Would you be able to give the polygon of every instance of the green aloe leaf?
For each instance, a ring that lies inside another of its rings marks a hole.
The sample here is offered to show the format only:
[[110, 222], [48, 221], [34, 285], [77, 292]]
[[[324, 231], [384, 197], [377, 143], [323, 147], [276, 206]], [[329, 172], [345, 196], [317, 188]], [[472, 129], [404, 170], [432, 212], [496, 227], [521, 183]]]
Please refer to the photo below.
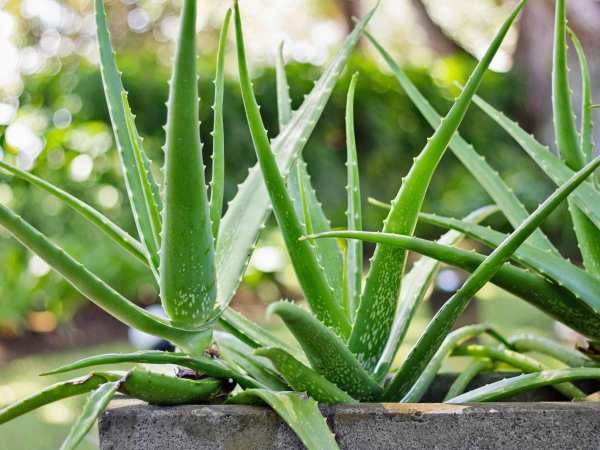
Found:
[[553, 385], [560, 383], [594, 379], [600, 378], [600, 369], [596, 368], [571, 368], [567, 369], [547, 370], [541, 372], [526, 374], [502, 380], [465, 393], [446, 401], [454, 404], [496, 401], [511, 397], [521, 393], [537, 389], [541, 387]]
[[61, 445], [60, 450], [75, 450], [94, 424], [96, 420], [106, 407], [117, 391], [120, 385], [120, 381], [116, 381], [103, 384], [96, 391], [91, 394], [85, 404], [82, 412], [76, 423], [72, 426], [68, 435]]
[[[471, 75], [466, 87], [461, 94], [414, 162], [408, 174], [404, 179], [383, 227], [384, 232], [404, 234], [409, 235], [413, 233], [431, 179], [439, 162], [458, 128], [493, 58], [512, 24], [525, 4], [525, 0], [520, 2], [499, 30], [485, 54]], [[373, 371], [384, 349], [390, 333], [400, 291], [400, 284], [406, 261], [406, 252], [399, 248], [378, 245], [374, 254], [349, 342], [350, 349], [368, 371]]]
[[[533, 270], [555, 280], [559, 285], [564, 286], [585, 302], [597, 312], [600, 312], [600, 300], [597, 294], [600, 290], [600, 279], [598, 279], [566, 260], [528, 245], [524, 243], [511, 257]], [[449, 227], [462, 232], [468, 236], [478, 240], [491, 247], [498, 247], [508, 236], [492, 229], [474, 224], [466, 223], [456, 219], [446, 218], [429, 214], [421, 214], [421, 220], [438, 226]]]
[[[262, 178], [260, 169], [257, 164], [251, 169], [245, 181], [241, 184], [233, 201], [229, 203], [228, 208], [221, 222], [216, 252], [218, 304], [224, 307], [228, 304], [238, 285], [247, 265], [250, 253], [260, 231], [264, 225], [270, 211], [270, 199]], [[293, 116], [289, 123], [272, 144], [280, 170], [284, 173], [288, 171], [295, 159], [299, 156], [318, 120], [331, 94], [333, 88], [351, 52], [372, 15], [373, 10], [357, 24], [345, 41], [300, 108]]]
[[293, 114], [289, 89], [289, 85], [286, 74], [283, 53], [284, 44], [282, 41], [278, 48], [275, 67], [276, 71], [276, 80], [277, 102], [278, 120], [280, 134], [291, 119]]
[[197, 13], [196, 0], [185, 0], [181, 15], [181, 24], [169, 94], [165, 152], [165, 206], [163, 212], [163, 230], [160, 260], [160, 291], [163, 307], [173, 322], [185, 326], [202, 326], [213, 317], [217, 291], [214, 256], [214, 245], [211, 228], [209, 207], [205, 182], [199, 128], [198, 78], [196, 64], [196, 47], [195, 30]]
[[9, 209], [0, 204], [0, 224], [26, 247], [39, 256], [80, 292], [86, 297], [117, 319], [126, 324], [141, 331], [166, 339], [194, 354], [201, 353], [209, 342], [210, 334], [205, 330], [190, 331], [173, 327], [169, 322], [152, 315], [128, 300], [101, 280], [94, 274], [50, 241], [42, 234], [19, 216]]
[[581, 90], [582, 94], [582, 102], [580, 115], [581, 119], [580, 146], [586, 162], [592, 160], [594, 147], [593, 138], [592, 91], [590, 71], [586, 56], [582, 45], [577, 36], [570, 28], [568, 32], [578, 57], [582, 82]]
[[281, 348], [298, 358], [301, 353], [300, 349], [285, 342], [278, 338], [269, 331], [231, 308], [226, 308], [220, 319], [220, 325], [231, 334], [240, 340], [253, 348], [264, 347], [276, 347]]
[[[581, 300], [572, 292], [550, 281], [545, 277], [520, 268], [507, 263], [502, 266], [490, 281], [505, 290], [521, 298], [557, 320], [562, 322], [579, 332], [595, 340], [600, 339], [600, 316], [594, 308]], [[471, 251], [467, 251], [441, 244], [413, 237], [382, 233], [336, 231], [307, 237], [310, 238], [326, 238], [357, 239], [401, 247], [407, 250], [416, 252], [444, 263], [458, 267], [468, 272], [474, 272], [484, 261], [487, 256]], [[393, 353], [390, 349], [390, 359]]]
[[588, 164], [573, 177], [570, 181], [559, 188], [550, 196], [505, 240], [497, 247], [473, 273], [458, 291], [447, 301], [430, 322], [425, 331], [413, 348], [401, 368], [387, 387], [384, 395], [387, 400], [402, 398], [419, 376], [421, 372], [433, 356], [451, 329], [456, 320], [468, 305], [473, 296], [500, 270], [503, 265], [553, 210], [563, 201], [588, 177], [600, 166], [600, 156]]
[[296, 392], [305, 392], [317, 401], [324, 404], [356, 403], [354, 399], [323, 376], [305, 365], [284, 350], [277, 348], [261, 348], [254, 351], [257, 355], [268, 358], [273, 364], [277, 370]]
[[121, 376], [107, 373], [93, 373], [86, 376], [54, 384], [34, 394], [4, 408], [0, 410], [0, 424], [7, 422], [13, 419], [43, 406], [60, 400], [89, 392], [94, 390], [105, 383], [119, 380]]
[[306, 398], [295, 392], [273, 392], [261, 389], [250, 389], [242, 392], [229, 399], [227, 403], [240, 404], [247, 404], [266, 403], [285, 421], [301, 440], [308, 450], [339, 450], [335, 439], [319, 409], [318, 404], [314, 399]]
[[444, 399], [445, 402], [463, 393], [467, 388], [473, 379], [482, 372], [492, 370], [494, 367], [492, 360], [488, 358], [476, 358], [463, 370], [451, 385]]
[[225, 178], [224, 132], [223, 111], [224, 85], [225, 48], [227, 43], [227, 34], [229, 26], [231, 14], [231, 10], [229, 8], [226, 13], [220, 34], [217, 56], [217, 66], [215, 80], [215, 97], [213, 106], [214, 118], [214, 125], [212, 134], [213, 140], [212, 167], [210, 207], [210, 212], [212, 231], [214, 239], [217, 240], [219, 228], [223, 207], [223, 202]]
[[236, 36], [238, 54], [238, 61], [241, 91], [250, 131], [265, 183], [273, 204], [273, 208], [296, 273], [305, 295], [314, 313], [322, 322], [331, 327], [340, 335], [346, 337], [350, 330], [350, 325], [334, 295], [333, 291], [319, 264], [313, 246], [308, 242], [298, 240], [304, 233], [304, 228], [295, 212], [292, 200], [286, 189], [285, 180], [281, 173], [271, 147], [252, 88], [246, 61], [240, 14], [238, 4], [235, 4], [235, 14]]
[[[482, 345], [468, 345], [455, 348], [453, 354], [456, 356], [463, 356], [486, 357], [496, 361], [500, 361], [528, 373], [534, 372], [538, 372], [549, 369], [549, 368], [535, 359], [517, 352], [504, 348], [494, 348]], [[578, 388], [570, 383], [560, 384], [555, 386], [556, 390], [560, 392], [567, 397], [571, 399], [582, 399], [586, 395]]]
[[[510, 119], [479, 97], [475, 97], [474, 103], [492, 119], [508, 132], [555, 184], [559, 185], [563, 184], [574, 175], [574, 171], [553, 154], [550, 149], [537, 141], [535, 137], [525, 131], [515, 122]], [[584, 182], [572, 195], [573, 201], [588, 217], [596, 226], [600, 226], [600, 195], [594, 188], [590, 182]]]
[[540, 336], [529, 334], [522, 334], [509, 337], [509, 340], [514, 349], [520, 352], [533, 352], [547, 355], [572, 367], [598, 366], [598, 363], [577, 350], [564, 344], [558, 343], [550, 339]]
[[[440, 262], [436, 258], [422, 257], [416, 262], [412, 268], [404, 277], [397, 309], [390, 336], [375, 370], [374, 375], [377, 380], [382, 380], [386, 375], [407, 332], [419, 304], [423, 301], [440, 266]], [[476, 210], [464, 218], [465, 221], [477, 223], [484, 220], [499, 209], [494, 206], [487, 206]], [[438, 240], [438, 244], [449, 245], [455, 245], [463, 238], [463, 234], [455, 231], [449, 231]]]
[[[351, 80], [347, 96], [345, 125], [346, 123], [347, 171], [347, 230], [362, 230], [362, 216], [360, 182], [359, 174], [354, 121], [354, 100], [356, 87], [358, 80], [358, 73], [355, 73]], [[347, 254], [346, 271], [345, 275], [347, 304], [346, 308], [352, 321], [353, 321], [360, 302], [362, 286], [363, 256], [363, 247], [361, 241], [352, 241], [347, 244], [346, 250]]]
[[255, 355], [252, 348], [232, 335], [220, 332], [215, 334], [215, 340], [218, 346], [222, 358], [234, 367], [238, 367], [259, 383], [261, 387], [271, 390], [280, 391], [288, 390], [288, 386], [281, 378], [269, 360]]
[[443, 362], [461, 342], [471, 339], [491, 329], [490, 325], [482, 324], [462, 327], [454, 331], [447, 336], [429, 363], [423, 371], [415, 383], [401, 401], [404, 403], [416, 403], [420, 401], [431, 385]]
[[310, 364], [314, 370], [354, 398], [362, 401], [377, 400], [381, 393], [381, 388], [362, 367], [343, 342], [336, 334], [306, 311], [290, 302], [278, 302], [270, 305], [268, 312], [279, 316], [294, 336], [302, 348]]
[[207, 378], [196, 380], [181, 378], [136, 368], [134, 368], [126, 374], [119, 389], [123, 393], [154, 405], [167, 406], [202, 403], [215, 397], [221, 392], [222, 380]]
[[133, 237], [98, 211], [72, 195], [48, 182], [27, 172], [21, 170], [3, 161], [0, 161], [0, 167], [15, 176], [43, 190], [59, 199], [89, 222], [104, 233], [124, 249], [146, 264], [149, 264], [144, 247]]
[[96, 27], [100, 57], [100, 69], [107, 103], [115, 136], [131, 206], [138, 233], [146, 249], [150, 265], [154, 270], [158, 270], [159, 260], [159, 236], [153, 226], [152, 213], [148, 208], [141, 174], [147, 167], [142, 168], [137, 163], [135, 146], [141, 147], [141, 142], [136, 131], [132, 130], [133, 122], [128, 114], [128, 107], [123, 101], [126, 95], [111, 45], [105, 10], [103, 0], [95, 0], [95, 9]]
[[[499, 207], [512, 225], [516, 227], [528, 217], [529, 213], [520, 201], [500, 176], [473, 147], [457, 132], [450, 142], [449, 147], [454, 154], [469, 171]], [[381, 55], [408, 96], [433, 129], [440, 125], [442, 119], [440, 116], [392, 57], [370, 34], [365, 33]], [[550, 249], [556, 253], [558, 253], [550, 241], [539, 229], [527, 241], [541, 249]]]

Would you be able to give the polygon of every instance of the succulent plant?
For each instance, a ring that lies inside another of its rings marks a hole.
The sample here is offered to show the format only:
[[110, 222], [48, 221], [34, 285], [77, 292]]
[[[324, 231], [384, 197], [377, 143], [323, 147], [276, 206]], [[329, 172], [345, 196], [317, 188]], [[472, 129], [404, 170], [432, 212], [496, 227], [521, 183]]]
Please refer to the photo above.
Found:
[[[236, 1], [233, 10], [241, 93], [258, 163], [249, 173], [222, 219], [225, 141], [223, 118], [223, 72], [226, 37], [232, 11], [226, 13], [219, 43], [214, 109], [213, 168], [209, 195], [199, 138], [195, 46], [196, 0], [185, 0], [169, 98], [163, 187], [159, 187], [143, 150], [110, 45], [103, 2], [96, 0], [96, 18], [103, 80], [139, 240], [131, 236], [94, 209], [59, 188], [1, 161], [1, 168], [58, 197], [123, 248], [141, 260], [155, 276], [168, 319], [159, 318], [132, 304], [9, 209], [0, 205], [0, 224], [49, 264], [92, 301], [129, 326], [170, 341], [179, 349], [175, 352], [152, 351], [97, 355], [54, 370], [44, 375], [119, 363], [173, 365], [193, 370], [193, 379], [134, 368], [128, 372], [92, 371], [88, 376], [56, 384], [0, 411], [0, 424], [55, 400], [91, 392], [82, 413], [62, 447], [74, 449], [117, 391], [159, 405], [226, 401], [235, 404], [269, 404], [311, 450], [338, 447], [317, 405], [368, 401], [419, 402], [448, 355], [468, 355], [474, 360], [451, 387], [445, 400], [456, 403], [494, 400], [549, 384], [570, 399], [586, 397], [571, 381], [600, 377], [595, 360], [579, 351], [536, 336], [503, 337], [494, 327], [482, 323], [453, 330], [456, 320], [485, 282], [494, 282], [593, 339], [598, 337], [599, 324], [597, 258], [598, 190], [587, 180], [600, 165], [600, 157], [592, 159], [590, 114], [585, 114], [581, 139], [576, 139], [566, 81], [564, 0], [558, 0], [554, 86], [559, 147], [568, 147], [561, 162], [510, 121], [475, 99], [531, 153], [559, 187], [530, 215], [502, 180], [457, 132], [488, 67], [526, 0], [520, 2], [503, 24], [447, 115], [442, 120], [381, 46], [369, 36], [415, 104], [435, 129], [401, 184], [380, 233], [362, 231], [361, 197], [354, 123], [354, 94], [359, 76], [353, 76], [346, 101], [348, 230], [333, 231], [314, 190], [301, 153], [351, 52], [375, 10], [359, 21], [298, 111], [292, 112], [281, 49], [276, 64], [280, 134], [269, 140], [255, 97], [246, 60], [241, 15]], [[276, 302], [268, 310], [281, 318], [297, 343], [286, 342], [228, 307], [271, 206], [310, 310], [290, 302]], [[496, 205], [479, 209], [461, 220], [421, 213], [428, 185], [448, 147], [456, 154], [490, 194]], [[397, 372], [391, 367], [418, 305], [424, 298], [442, 261], [473, 273], [435, 315]], [[584, 271], [563, 258], [538, 228], [556, 207], [569, 199], [577, 233], [586, 261]], [[464, 393], [471, 379], [482, 370], [494, 368], [498, 361], [528, 373]], [[413, 237], [419, 219], [450, 229], [436, 243]], [[507, 236], [478, 224], [498, 209], [516, 229]], [[455, 246], [467, 235], [493, 248], [489, 256], [461, 250]], [[378, 243], [368, 274], [363, 282], [362, 239]], [[546, 354], [572, 368], [551, 370], [528, 354], [531, 350]], [[496, 346], [465, 343], [485, 333], [500, 343]], [[408, 250], [425, 255], [409, 270], [405, 270]], [[587, 96], [584, 111], [591, 108], [591, 96]], [[343, 247], [332, 237], [348, 240]]]

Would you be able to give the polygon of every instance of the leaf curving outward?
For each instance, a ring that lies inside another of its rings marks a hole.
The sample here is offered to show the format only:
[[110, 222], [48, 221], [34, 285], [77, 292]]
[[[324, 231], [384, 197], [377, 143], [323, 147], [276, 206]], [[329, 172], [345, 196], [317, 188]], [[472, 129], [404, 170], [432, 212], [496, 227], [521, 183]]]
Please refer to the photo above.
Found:
[[482, 372], [492, 370], [494, 367], [493, 361], [488, 358], [476, 358], [463, 370], [451, 385], [444, 399], [444, 402], [461, 394], [465, 391], [473, 379]]
[[[221, 223], [216, 252], [218, 305], [224, 306], [228, 304], [240, 281], [253, 246], [270, 212], [270, 200], [258, 166], [254, 166], [250, 171], [247, 178], [239, 187], [237, 194], [229, 204]], [[314, 128], [331, 94], [333, 88], [351, 52], [372, 15], [372, 10], [356, 26], [352, 32], [346, 39], [298, 111], [296, 111], [288, 124], [276, 139], [272, 140], [272, 147], [281, 171], [287, 173], [292, 164], [301, 152]]]
[[555, 342], [551, 339], [536, 335], [530, 334], [522, 334], [509, 337], [510, 344], [519, 352], [533, 352], [547, 355], [572, 367], [598, 366], [598, 362], [593, 360], [583, 353], [565, 344]]
[[220, 34], [217, 55], [217, 66], [215, 80], [215, 97], [213, 106], [214, 118], [214, 126], [212, 134], [213, 140], [212, 167], [210, 207], [210, 214], [213, 238], [217, 241], [219, 227], [222, 213], [225, 179], [224, 131], [223, 112], [223, 105], [225, 77], [224, 75], [225, 59], [225, 49], [227, 41], [227, 34], [232, 10], [228, 9], [226, 13]]
[[381, 388], [361, 366], [354, 356], [338, 336], [309, 313], [298, 306], [288, 302], [279, 302], [270, 305], [268, 312], [279, 316], [296, 339], [302, 348], [310, 364], [314, 370], [354, 398], [363, 401], [373, 401], [378, 399], [381, 394]]
[[357, 402], [345, 392], [317, 372], [303, 364], [284, 350], [277, 348], [261, 348], [254, 351], [258, 355], [269, 359], [278, 371], [296, 392], [305, 392], [312, 398], [321, 403], [328, 404], [351, 403]]
[[82, 412], [76, 423], [72, 426], [68, 435], [61, 445], [60, 450], [75, 450], [79, 444], [92, 427], [96, 420], [106, 407], [117, 391], [122, 381], [116, 381], [103, 384], [94, 392], [89, 397], [85, 404]]
[[[519, 3], [497, 33], [485, 54], [472, 73], [466, 87], [435, 131], [413, 164], [408, 174], [404, 179], [384, 224], [383, 231], [409, 235], [413, 233], [431, 179], [440, 160], [458, 128], [487, 69], [508, 31], [525, 4], [525, 0]], [[400, 291], [400, 283], [406, 260], [406, 252], [399, 248], [377, 245], [366, 281], [356, 319], [349, 342], [350, 349], [368, 371], [373, 371], [384, 349], [390, 333]]]
[[329, 429], [326, 421], [321, 414], [317, 402], [310, 398], [306, 398], [295, 392], [274, 392], [262, 389], [248, 389], [228, 399], [228, 403], [239, 404], [268, 404], [285, 421], [301, 440], [308, 450], [339, 450], [334, 437]]
[[307, 300], [316, 316], [325, 324], [333, 328], [340, 336], [347, 337], [350, 330], [350, 325], [340, 305], [335, 298], [334, 292], [318, 262], [315, 250], [309, 242], [298, 240], [304, 233], [304, 228], [295, 212], [292, 200], [286, 188], [285, 179], [282, 175], [279, 168], [264, 126], [251, 84], [246, 60], [239, 7], [237, 2], [234, 7], [240, 84], [247, 119], [255, 150], [278, 223], [294, 268]]
[[600, 369], [596, 368], [571, 368], [567, 369], [550, 370], [522, 375], [502, 380], [465, 393], [445, 401], [448, 403], [457, 403], [455, 404], [496, 401], [511, 397], [521, 393], [533, 390], [545, 386], [553, 385], [566, 382], [570, 382], [600, 378]]
[[160, 292], [163, 308], [174, 323], [184, 326], [198, 327], [203, 325], [213, 317], [217, 291], [213, 241], [202, 157], [202, 145], [200, 141], [199, 122], [198, 80], [196, 64], [196, 47], [195, 30], [197, 13], [196, 0], [185, 0], [181, 14], [181, 22], [169, 94], [165, 152], [165, 205], [163, 211], [163, 229], [160, 258]]
[[458, 291], [443, 306], [434, 317], [411, 351], [401, 368], [387, 387], [384, 395], [387, 400], [402, 398], [409, 389], [433, 356], [451, 329], [456, 320], [467, 306], [474, 295], [495, 275], [518, 248], [556, 207], [563, 201], [588, 177], [600, 166], [600, 156], [588, 164], [574, 175], [568, 182], [559, 188], [538, 207], [535, 212], [495, 249], [472, 274]]

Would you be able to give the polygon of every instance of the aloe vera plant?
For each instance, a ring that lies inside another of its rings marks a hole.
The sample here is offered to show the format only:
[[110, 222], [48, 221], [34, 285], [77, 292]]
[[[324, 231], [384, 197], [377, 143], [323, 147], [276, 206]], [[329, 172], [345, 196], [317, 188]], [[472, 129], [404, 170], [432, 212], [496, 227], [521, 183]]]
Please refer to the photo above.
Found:
[[[119, 392], [158, 405], [216, 402], [270, 405], [310, 449], [334, 449], [338, 447], [317, 405], [368, 401], [419, 401], [446, 357], [468, 354], [474, 361], [450, 389], [446, 398], [451, 402], [494, 399], [544, 385], [552, 385], [568, 398], [579, 399], [586, 395], [570, 382], [600, 376], [595, 361], [577, 351], [537, 337], [515, 336], [506, 339], [490, 325], [472, 325], [452, 331], [454, 322], [480, 288], [489, 280], [527, 300], [591, 338], [598, 339], [600, 315], [593, 264], [583, 270], [563, 259], [537, 227], [567, 197], [589, 221], [580, 228], [587, 234], [596, 223], [595, 187], [586, 180], [600, 164], [589, 156], [589, 136], [584, 139], [586, 159], [571, 167], [553, 159], [558, 189], [530, 215], [503, 182], [456, 132], [490, 63], [526, 1], [521, 1], [503, 24], [445, 119], [440, 119], [380, 45], [371, 38], [413, 100], [436, 130], [403, 180], [380, 233], [362, 231], [362, 210], [356, 139], [354, 135], [354, 93], [359, 79], [355, 74], [348, 89], [346, 120], [347, 148], [347, 231], [333, 231], [311, 184], [301, 153], [353, 48], [375, 10], [359, 21], [298, 111], [292, 111], [281, 46], [276, 65], [280, 134], [272, 140], [267, 134], [253, 90], [246, 57], [241, 14], [237, 1], [225, 17], [219, 41], [215, 87], [212, 178], [206, 185], [201, 143], [199, 139], [195, 42], [196, 0], [185, 0], [171, 83], [166, 132], [164, 180], [161, 186], [153, 177], [112, 52], [103, 1], [96, 0], [96, 19], [103, 81], [138, 236], [133, 237], [88, 205], [59, 188], [1, 161], [1, 168], [60, 199], [153, 272], [168, 319], [159, 318], [134, 305], [50, 241], [10, 209], [0, 205], [0, 224], [100, 307], [128, 325], [172, 342], [179, 348], [173, 353], [156, 351], [98, 355], [49, 371], [45, 376], [120, 363], [179, 366], [192, 370], [198, 377], [190, 379], [134, 368], [126, 372], [94, 371], [84, 378], [61, 382], [0, 411], [0, 424], [48, 403], [76, 395], [91, 394], [62, 448], [75, 448], [113, 396]], [[280, 317], [296, 342], [282, 340], [227, 306], [242, 276], [254, 243], [272, 207], [310, 311], [290, 302], [276, 302], [267, 311]], [[249, 173], [222, 218], [226, 144], [223, 119], [224, 55], [232, 12], [242, 97], [258, 163]], [[477, 176], [497, 204], [473, 212], [461, 221], [421, 213], [422, 205], [430, 181], [447, 148], [451, 148]], [[456, 265], [473, 274], [436, 315], [398, 371], [391, 369], [417, 306], [424, 300], [441, 262]], [[529, 374], [464, 394], [472, 377], [501, 361]], [[412, 235], [419, 219], [451, 229], [436, 242], [425, 241]], [[497, 233], [478, 224], [499, 209], [516, 228], [509, 236]], [[488, 256], [466, 252], [455, 247], [466, 236], [481, 240], [495, 250]], [[554, 373], [525, 352], [541, 352], [571, 367]], [[378, 244], [367, 278], [363, 280], [362, 239]], [[498, 345], [469, 345], [466, 341], [485, 333], [496, 340]], [[407, 272], [407, 250], [425, 255]], [[564, 32], [564, 15], [557, 15], [557, 33]], [[332, 237], [350, 240], [342, 249]]]

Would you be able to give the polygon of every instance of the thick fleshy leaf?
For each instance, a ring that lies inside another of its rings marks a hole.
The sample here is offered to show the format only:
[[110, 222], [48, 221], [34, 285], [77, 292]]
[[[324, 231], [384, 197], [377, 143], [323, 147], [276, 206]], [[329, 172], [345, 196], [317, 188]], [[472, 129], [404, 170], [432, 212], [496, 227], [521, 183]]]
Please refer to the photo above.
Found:
[[262, 348], [255, 351], [255, 354], [269, 359], [278, 371], [293, 389], [297, 392], [305, 392], [311, 397], [320, 403], [330, 404], [349, 403], [355, 403], [356, 401], [341, 389], [311, 368], [306, 366], [284, 350], [277, 348]]
[[[520, 2], [499, 30], [485, 54], [472, 73], [466, 87], [461, 94], [414, 162], [408, 174], [404, 179], [383, 227], [384, 232], [411, 235], [414, 231], [430, 181], [443, 155], [460, 124], [491, 62], [512, 24], [525, 4], [525, 0]], [[400, 283], [406, 260], [406, 252], [398, 247], [377, 246], [374, 254], [349, 342], [350, 349], [368, 371], [373, 371], [383, 352], [391, 330], [400, 290]]]
[[93, 373], [86, 376], [54, 384], [32, 395], [6, 407], [0, 410], [0, 424], [7, 422], [13, 419], [43, 406], [60, 400], [89, 392], [94, 390], [105, 383], [119, 380], [121, 376], [107, 373]]
[[[461, 347], [455, 348], [453, 354], [457, 356], [463, 356], [486, 357], [496, 361], [500, 361], [513, 367], [528, 373], [535, 372], [539, 372], [550, 368], [535, 359], [517, 352], [504, 348], [497, 348], [481, 345], [467, 345]], [[555, 389], [570, 399], [582, 399], [586, 395], [578, 388], [570, 383], [556, 385]]]
[[213, 241], [200, 138], [199, 125], [198, 77], [196, 63], [196, 0], [185, 0], [181, 14], [181, 22], [169, 94], [165, 152], [165, 205], [163, 211], [163, 230], [160, 257], [160, 294], [163, 308], [174, 323], [192, 327], [202, 326], [213, 317], [217, 291]]
[[190, 331], [177, 328], [172, 326], [166, 321], [150, 314], [121, 295], [61, 249], [55, 245], [42, 234], [19, 216], [6, 207], [0, 205], [0, 224], [25, 246], [42, 258], [46, 263], [60, 274], [74, 287], [86, 297], [117, 319], [126, 324], [143, 332], [164, 338], [194, 354], [201, 353], [210, 341], [210, 333], [205, 330]]
[[[223, 307], [229, 303], [239, 283], [260, 230], [262, 229], [270, 211], [270, 199], [257, 164], [251, 169], [245, 181], [239, 187], [238, 192], [230, 204], [221, 222], [216, 253], [218, 292], [218, 304]], [[350, 54], [371, 16], [372, 12], [361, 20], [347, 38], [302, 105], [285, 128], [271, 144], [281, 171], [287, 173], [294, 160], [299, 156], [315, 126], [329, 98], [333, 88]]]
[[126, 374], [119, 388], [120, 392], [154, 405], [167, 406], [190, 404], [196, 404], [206, 402], [221, 393], [222, 381], [211, 378], [205, 378], [198, 380], [186, 379], [136, 368]]
[[491, 327], [485, 324], [474, 325], [466, 326], [454, 331], [448, 335], [436, 353], [415, 383], [401, 401], [404, 403], [418, 403], [431, 385], [443, 362], [451, 353], [454, 348], [462, 342], [473, 338], [489, 330]]
[[277, 220], [298, 279], [301, 285], [307, 300], [316, 316], [325, 324], [331, 327], [341, 336], [347, 337], [350, 331], [350, 325], [340, 305], [336, 300], [334, 293], [318, 262], [314, 249], [309, 242], [298, 240], [304, 233], [304, 228], [295, 212], [292, 200], [286, 188], [285, 180], [280, 171], [269, 141], [252, 88], [246, 61], [239, 6], [236, 2], [234, 7], [240, 84], [247, 119], [258, 160]]
[[[502, 211], [512, 225], [516, 227], [528, 217], [529, 213], [509, 187], [500, 176], [472, 146], [460, 136], [457, 132], [450, 142], [449, 147], [454, 154], [486, 191]], [[436, 129], [441, 123], [441, 117], [391, 56], [370, 34], [366, 34], [390, 68], [397, 80], [416, 107], [431, 126]], [[550, 249], [557, 253], [550, 241], [539, 229], [527, 241], [541, 249]]]
[[401, 368], [396, 374], [386, 389], [385, 398], [391, 400], [402, 398], [419, 376], [452, 328], [456, 320], [465, 309], [473, 297], [501, 268], [504, 264], [551, 212], [555, 210], [576, 188], [600, 166], [600, 156], [588, 164], [573, 177], [570, 181], [559, 188], [541, 204], [531, 216], [525, 221], [491, 253], [466, 281], [456, 294], [451, 297], [436, 314], [412, 350]]
[[261, 389], [250, 389], [242, 392], [229, 399], [227, 403], [240, 404], [247, 404], [266, 403], [285, 421], [301, 440], [308, 450], [339, 450], [335, 439], [319, 409], [317, 402], [313, 399], [307, 398], [296, 392], [273, 392]]
[[210, 207], [210, 213], [213, 238], [217, 241], [219, 228], [223, 207], [223, 202], [225, 179], [224, 131], [223, 112], [224, 84], [225, 49], [227, 41], [227, 34], [232, 10], [228, 9], [226, 13], [219, 37], [219, 45], [217, 55], [217, 66], [215, 80], [215, 95], [213, 107], [214, 115], [214, 123], [212, 135], [213, 139], [212, 167]]
[[124, 249], [146, 264], [149, 264], [144, 247], [133, 237], [98, 211], [67, 192], [48, 182], [27, 172], [21, 170], [3, 161], [0, 161], [0, 167], [15, 176], [43, 190], [59, 199], [89, 222], [100, 230], [113, 240]]
[[465, 368], [454, 381], [450, 387], [444, 399], [445, 402], [463, 393], [474, 378], [482, 372], [492, 370], [494, 367], [493, 361], [488, 358], [477, 358]]
[[[550, 281], [545, 277], [507, 263], [503, 265], [490, 281], [498, 286], [528, 302], [555, 319], [562, 322], [582, 334], [596, 340], [600, 339], [600, 316], [592, 307], [581, 300], [569, 290]], [[469, 272], [475, 271], [484, 261], [487, 256], [471, 251], [467, 251], [449, 246], [413, 237], [382, 233], [336, 231], [317, 235], [308, 238], [324, 238], [359, 239], [372, 242], [398, 246], [403, 248], [460, 268]]]
[[[347, 165], [347, 226], [348, 230], [362, 230], [362, 213], [360, 183], [355, 132], [354, 109], [354, 101], [356, 85], [358, 80], [358, 73], [354, 73], [349, 88], [347, 98], [345, 123], [346, 129]], [[363, 257], [363, 247], [361, 241], [351, 241], [346, 245], [345, 288], [346, 308], [352, 322], [360, 303], [362, 287]]]
[[60, 450], [75, 450], [85, 436], [89, 431], [99, 416], [104, 410], [117, 391], [120, 385], [120, 381], [116, 381], [103, 384], [96, 391], [91, 394], [85, 404], [82, 412], [76, 423], [72, 426], [68, 435], [61, 445]]
[[148, 208], [140, 175], [140, 168], [137, 163], [135, 153], [134, 146], [141, 146], [141, 141], [137, 138], [137, 133], [130, 133], [131, 124], [128, 125], [127, 108], [123, 102], [125, 92], [111, 45], [105, 9], [103, 0], [95, 0], [95, 12], [97, 36], [100, 58], [100, 67], [106, 99], [124, 175], [125, 183], [139, 236], [147, 251], [147, 256], [150, 262], [150, 266], [157, 270], [159, 263], [159, 237], [153, 228], [152, 215]]
[[341, 339], [332, 331], [320, 322], [309, 313], [298, 306], [288, 302], [279, 302], [271, 305], [268, 310], [270, 314], [275, 314], [279, 316], [294, 336], [304, 351], [309, 362], [313, 369], [357, 400], [366, 401], [378, 400], [382, 390], [378, 385], [363, 368]]
[[[401, 288], [399, 301], [390, 336], [375, 370], [374, 375], [376, 379], [381, 380], [386, 376], [391, 365], [411, 323], [418, 306], [425, 297], [438, 270], [440, 265], [438, 260], [427, 257], [421, 257], [404, 277]], [[486, 206], [472, 212], [463, 220], [477, 223], [484, 220], [499, 209], [494, 206]], [[463, 238], [463, 234], [455, 231], [449, 231], [438, 240], [438, 244], [449, 245], [455, 245]]]
[[533, 352], [547, 355], [572, 367], [597, 366], [599, 363], [591, 359], [583, 353], [567, 345], [559, 343], [545, 337], [529, 334], [510, 336], [509, 341], [514, 349], [520, 352]]
[[280, 391], [287, 390], [288, 386], [281, 378], [269, 360], [255, 355], [252, 348], [232, 335], [219, 332], [215, 334], [215, 340], [219, 348], [222, 358], [234, 367], [239, 367], [258, 383], [262, 387], [271, 390]]
[[[583, 270], [566, 260], [528, 245], [524, 243], [511, 257], [529, 268], [550, 278], [560, 285], [565, 287], [596, 311], [600, 313], [600, 299], [597, 294], [600, 290], [600, 280], [587, 273]], [[473, 224], [468, 224], [456, 219], [445, 218], [429, 214], [421, 214], [421, 220], [440, 226], [449, 227], [459, 231], [492, 247], [497, 247], [506, 239], [507, 235], [486, 227]]]

